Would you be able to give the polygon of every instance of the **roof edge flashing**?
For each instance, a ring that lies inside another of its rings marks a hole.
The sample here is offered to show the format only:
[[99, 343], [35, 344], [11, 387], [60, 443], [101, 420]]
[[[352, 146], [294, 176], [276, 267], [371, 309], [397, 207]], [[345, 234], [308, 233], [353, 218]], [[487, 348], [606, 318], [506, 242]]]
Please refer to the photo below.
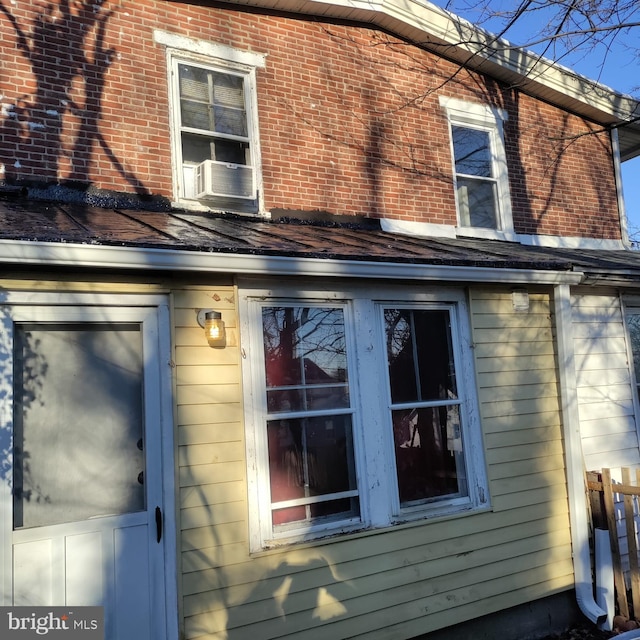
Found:
[[528, 268], [467, 266], [345, 260], [205, 252], [158, 249], [117, 247], [39, 242], [0, 240], [0, 264], [34, 266], [166, 271], [224, 273], [243, 275], [315, 276], [341, 278], [393, 279], [499, 283], [578, 284], [584, 280], [584, 274], [578, 271]]

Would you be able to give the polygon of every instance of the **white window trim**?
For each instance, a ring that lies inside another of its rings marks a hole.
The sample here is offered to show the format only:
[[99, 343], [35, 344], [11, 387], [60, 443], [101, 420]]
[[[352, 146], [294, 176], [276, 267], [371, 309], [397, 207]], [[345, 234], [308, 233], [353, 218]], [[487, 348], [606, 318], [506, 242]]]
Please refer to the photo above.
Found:
[[[248, 479], [250, 550], [255, 552], [279, 545], [304, 541], [366, 528], [377, 529], [401, 523], [474, 511], [490, 507], [472, 353], [469, 312], [464, 291], [457, 289], [409, 289], [356, 287], [343, 290], [310, 290], [299, 293], [295, 286], [266, 290], [258, 283], [241, 283], [239, 298], [244, 365], [243, 380], [245, 389], [246, 445]], [[288, 303], [298, 305], [309, 303], [343, 306], [349, 353], [349, 384], [353, 402], [353, 437], [361, 513], [361, 520], [319, 525], [308, 531], [272, 533], [269, 481], [264, 421], [264, 368], [260, 312], [260, 303]], [[397, 483], [385, 354], [381, 351], [384, 344], [382, 306], [423, 309], [451, 309], [452, 319], [456, 373], [460, 388], [464, 391], [460, 407], [463, 428], [464, 456], [468, 486], [468, 497], [401, 509], [397, 495]], [[387, 479], [380, 482], [381, 474]]]
[[167, 46], [166, 52], [169, 94], [170, 135], [172, 159], [173, 204], [180, 207], [194, 210], [207, 211], [216, 208], [192, 199], [185, 198], [182, 163], [182, 143], [180, 121], [180, 99], [177, 78], [177, 67], [179, 63], [190, 64], [224, 72], [229, 71], [242, 75], [245, 79], [245, 97], [248, 131], [258, 204], [257, 211], [248, 215], [264, 214], [264, 204], [260, 142], [258, 119], [258, 107], [256, 83], [256, 69], [265, 67], [265, 55], [253, 52], [238, 50], [229, 46], [197, 40], [158, 30], [154, 30], [154, 39], [157, 43]]
[[[440, 105], [445, 111], [448, 118], [452, 164], [452, 171], [458, 218], [458, 224], [456, 228], [456, 235], [463, 236], [516, 241], [513, 224], [504, 133], [503, 123], [508, 119], [507, 111], [488, 105], [468, 102], [454, 98], [448, 98], [440, 96]], [[491, 136], [492, 158], [497, 190], [497, 212], [500, 228], [495, 230], [476, 227], [461, 226], [460, 221], [460, 206], [458, 200], [456, 185], [455, 156], [451, 129], [452, 125], [457, 125], [480, 129], [488, 132]]]
[[[465, 477], [469, 480], [469, 475], [472, 470], [466, 456], [466, 443], [469, 439], [464, 401], [467, 396], [468, 383], [457, 374], [463, 369], [462, 364], [463, 360], [459, 327], [460, 321], [458, 317], [459, 302], [385, 303], [376, 302], [376, 313], [381, 339], [385, 339], [382, 313], [385, 308], [401, 307], [403, 309], [420, 310], [447, 311], [451, 319], [451, 338], [454, 363], [454, 369], [459, 386], [465, 390], [464, 397], [455, 406], [459, 406], [462, 417], [463, 433], [465, 445], [464, 459], [465, 469]], [[442, 503], [435, 502], [414, 506], [402, 507], [400, 503], [397, 476], [394, 472], [391, 479], [392, 490], [392, 517], [394, 521], [422, 518], [432, 513], [453, 512], [463, 509], [468, 509], [473, 506], [472, 491], [469, 487], [469, 495], [457, 498], [450, 498], [445, 508]], [[394, 404], [391, 398], [387, 356], [384, 353], [385, 400], [389, 418]], [[385, 450], [393, 452], [395, 446], [392, 429], [388, 427], [385, 431], [387, 438]], [[427, 404], [433, 405], [433, 401]]]

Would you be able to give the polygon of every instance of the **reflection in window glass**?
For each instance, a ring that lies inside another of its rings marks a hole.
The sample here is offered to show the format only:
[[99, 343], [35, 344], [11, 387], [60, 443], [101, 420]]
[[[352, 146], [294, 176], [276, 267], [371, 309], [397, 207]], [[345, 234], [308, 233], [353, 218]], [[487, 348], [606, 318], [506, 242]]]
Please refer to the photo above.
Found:
[[456, 125], [452, 125], [452, 132], [459, 213], [461, 226], [468, 226], [495, 229], [499, 228], [497, 201], [497, 184], [494, 176], [490, 133], [488, 131]]
[[392, 410], [391, 414], [400, 507], [408, 507], [452, 496], [464, 496], [468, 494], [464, 461], [460, 410], [455, 372], [449, 310], [384, 309], [384, 311], [385, 331]]
[[455, 399], [457, 394], [449, 320], [449, 312], [445, 310], [424, 311], [403, 309], [384, 309], [386, 340], [392, 403], [399, 403], [428, 400], [442, 399], [445, 392]]
[[[268, 436], [269, 464], [274, 525], [310, 519], [352, 516], [358, 516], [357, 499], [335, 498], [336, 494], [351, 492], [356, 489], [350, 416], [336, 416], [270, 421], [267, 426]], [[278, 504], [289, 500], [300, 501], [297, 505], [286, 508], [278, 508]], [[308, 501], [307, 498], [315, 498], [319, 501]]]
[[308, 307], [263, 308], [263, 331], [268, 404], [270, 412], [315, 410], [331, 408], [345, 408], [349, 406], [349, 393], [347, 381], [347, 364], [343, 313], [341, 309], [332, 309]]
[[321, 521], [359, 518], [360, 513], [355, 469], [344, 319], [342, 308], [278, 306], [262, 308], [263, 343], [265, 358], [266, 399], [268, 412], [267, 431], [272, 517], [273, 527], [302, 522], [317, 523]]

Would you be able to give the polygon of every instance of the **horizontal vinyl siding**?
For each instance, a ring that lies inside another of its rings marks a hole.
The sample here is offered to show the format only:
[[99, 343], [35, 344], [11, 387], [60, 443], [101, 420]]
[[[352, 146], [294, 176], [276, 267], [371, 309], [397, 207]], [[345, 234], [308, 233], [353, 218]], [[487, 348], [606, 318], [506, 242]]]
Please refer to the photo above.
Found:
[[[562, 523], [568, 537], [569, 532], [558, 381], [550, 294], [530, 292], [530, 309], [526, 312], [514, 312], [510, 291], [483, 291], [475, 289], [470, 292], [477, 381], [492, 505], [496, 516], [506, 513], [519, 513], [524, 508], [532, 509], [541, 515], [530, 535], [520, 541], [522, 555], [506, 562], [514, 573], [503, 577], [504, 592], [496, 593], [496, 602], [534, 599], [545, 593], [545, 583], [550, 594], [556, 591], [560, 581], [565, 588], [572, 585], [572, 572], [569, 549], [565, 547], [565, 541], [555, 533], [558, 521]], [[528, 553], [537, 554], [537, 545], [548, 545], [548, 563], [539, 566], [536, 574], [521, 573], [520, 566], [529, 561]]]
[[[200, 623], [198, 616], [204, 610], [217, 620], [216, 610], [226, 606], [224, 567], [248, 560], [246, 473], [240, 361], [234, 287], [194, 287], [173, 291], [173, 302], [175, 384], [177, 424], [177, 447], [179, 517], [183, 612], [188, 637], [211, 636]], [[212, 349], [207, 345], [203, 330], [197, 323], [197, 310], [212, 308], [223, 313], [227, 334], [227, 346], [223, 349]], [[193, 607], [190, 599], [199, 597], [203, 604]]]
[[493, 510], [417, 523], [250, 555], [247, 531], [246, 475], [240, 389], [240, 354], [236, 343], [223, 350], [209, 350], [195, 321], [194, 308], [216, 306], [234, 333], [235, 309], [211, 304], [212, 294], [233, 299], [233, 291], [187, 290], [174, 294], [181, 527], [182, 595], [185, 637], [242, 640], [286, 638], [308, 640], [332, 638], [402, 639], [414, 636], [572, 587], [573, 579], [548, 297], [533, 297], [531, 314], [513, 314], [509, 294], [472, 293], [475, 349]]
[[623, 466], [636, 466], [640, 464], [634, 409], [633, 390], [625, 329], [619, 297], [615, 294], [603, 295], [586, 294], [572, 296], [572, 306], [574, 341], [581, 436], [587, 470], [599, 470], [605, 467], [616, 469]]

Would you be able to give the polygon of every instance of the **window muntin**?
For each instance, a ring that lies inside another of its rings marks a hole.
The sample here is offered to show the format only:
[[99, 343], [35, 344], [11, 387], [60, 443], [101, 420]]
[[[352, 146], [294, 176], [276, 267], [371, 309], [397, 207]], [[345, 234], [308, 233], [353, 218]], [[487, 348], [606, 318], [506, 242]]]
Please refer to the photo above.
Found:
[[459, 498], [468, 495], [465, 464], [463, 455], [460, 404], [457, 387], [451, 329], [450, 311], [446, 309], [435, 310], [384, 308], [384, 317], [387, 363], [391, 400], [391, 414], [399, 506], [404, 509], [454, 497]]
[[[284, 289], [280, 292], [247, 289], [242, 298], [243, 335], [248, 338], [254, 354], [245, 369], [246, 383], [254, 389], [247, 395], [247, 444], [249, 481], [251, 549], [255, 549], [368, 527], [383, 527], [410, 520], [459, 512], [487, 505], [488, 492], [479, 427], [470, 351], [462, 347], [470, 341], [464, 292], [449, 289], [447, 304], [435, 294], [416, 293], [412, 301], [385, 303], [370, 299], [358, 288], [326, 296]], [[393, 297], [394, 288], [383, 290]]]
[[348, 380], [345, 326], [343, 308], [286, 305], [262, 307], [262, 331], [267, 414], [266, 419], [272, 526], [275, 532], [295, 523], [296, 528], [331, 521], [361, 518], [356, 478], [352, 423]]
[[452, 133], [456, 178], [456, 185], [460, 222], [461, 226], [500, 229], [497, 184], [492, 154], [491, 135], [489, 131], [457, 125], [452, 125]]
[[514, 235], [505, 146], [503, 136], [503, 125], [507, 118], [506, 111], [487, 105], [467, 102], [453, 98], [440, 97], [440, 104], [446, 111], [450, 128], [453, 169], [458, 218], [457, 234], [500, 239], [513, 239]]
[[250, 165], [249, 141], [243, 77], [210, 69], [179, 63], [178, 67], [183, 161], [200, 163], [205, 160], [213, 160], [238, 164]]
[[175, 167], [176, 195], [181, 204], [242, 213], [256, 213], [259, 209], [259, 158], [255, 90], [255, 69], [251, 66], [218, 60], [211, 64], [179, 54], [170, 54], [173, 89], [173, 138]]

